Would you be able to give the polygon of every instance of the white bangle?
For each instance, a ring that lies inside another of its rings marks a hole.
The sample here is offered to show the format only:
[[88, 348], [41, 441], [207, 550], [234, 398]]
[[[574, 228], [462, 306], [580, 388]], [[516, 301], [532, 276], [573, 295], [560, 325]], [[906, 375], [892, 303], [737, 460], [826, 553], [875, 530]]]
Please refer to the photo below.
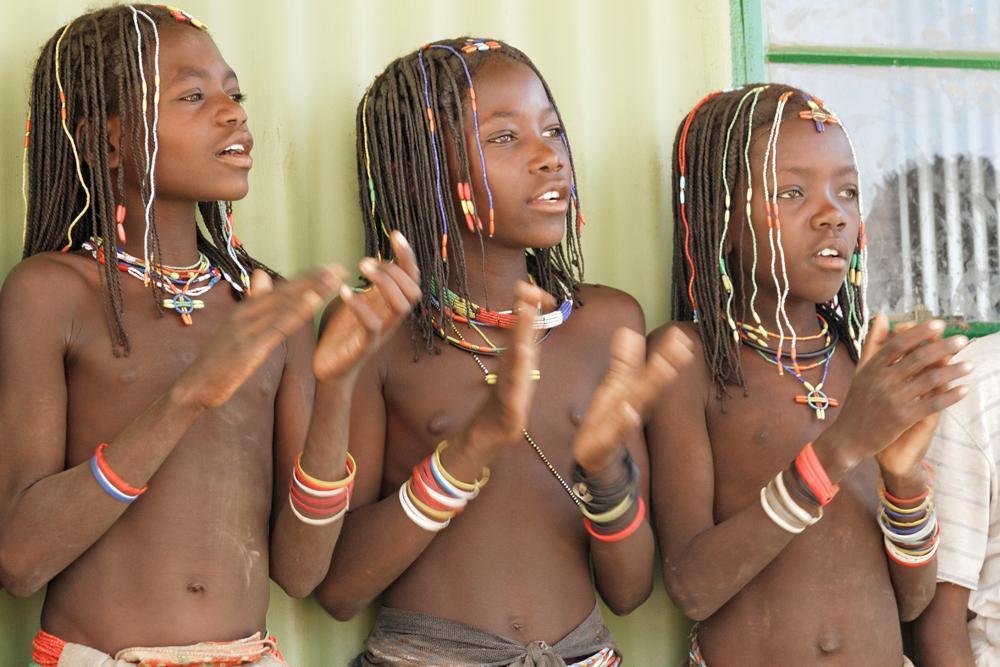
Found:
[[292, 500], [291, 495], [289, 495], [289, 504], [293, 513], [302, 522], [314, 526], [324, 526], [332, 524], [343, 517], [346, 513], [348, 508], [348, 504], [345, 504], [344, 508], [336, 514], [332, 516], [320, 519], [315, 519], [307, 517], [302, 514], [296, 509]]
[[805, 526], [796, 527], [791, 525], [778, 515], [770, 505], [767, 497], [767, 485], [761, 489], [760, 496], [760, 502], [763, 509], [767, 515], [777, 526], [790, 533], [795, 534], [801, 533], [805, 528]]
[[407, 479], [400, 487], [398, 495], [400, 503], [404, 512], [408, 517], [414, 523], [419, 527], [430, 532], [438, 532], [446, 527], [450, 524], [450, 519], [442, 522], [430, 519], [417, 509], [411, 502], [406, 491]]
[[774, 479], [780, 498], [788, 510], [797, 518], [804, 523], [806, 527], [813, 525], [823, 517], [823, 507], [819, 506], [819, 513], [816, 517], [796, 503], [789, 493], [783, 481], [783, 470], [776, 475]]

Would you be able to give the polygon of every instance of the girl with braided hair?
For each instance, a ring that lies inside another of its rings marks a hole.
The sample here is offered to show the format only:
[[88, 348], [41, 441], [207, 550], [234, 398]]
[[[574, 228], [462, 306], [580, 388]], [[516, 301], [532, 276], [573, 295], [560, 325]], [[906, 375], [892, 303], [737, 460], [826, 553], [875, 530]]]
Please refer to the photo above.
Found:
[[227, 202], [246, 196], [253, 143], [238, 81], [201, 23], [181, 10], [148, 5], [119, 5], [82, 15], [58, 30], [42, 49], [34, 71], [25, 152], [25, 259], [9, 274], [0, 296], [0, 420], [4, 435], [0, 474], [0, 585], [17, 597], [48, 587], [32, 658], [37, 665], [174, 664], [284, 664], [265, 628], [270, 575], [292, 595], [307, 595], [325, 575], [349, 500], [355, 465], [346, 450], [347, 407], [357, 368], [420, 298], [414, 255], [399, 235], [390, 242], [399, 266], [362, 262], [362, 271], [376, 288], [348, 299], [316, 347], [310, 326], [313, 314], [341, 284], [342, 269], [327, 268], [296, 280], [272, 284], [271, 273], [237, 243]]
[[[646, 513], [646, 455], [638, 424], [643, 404], [691, 353], [671, 337], [644, 363], [643, 314], [633, 298], [611, 288], [583, 284], [579, 237], [582, 221], [570, 146], [549, 87], [528, 57], [508, 44], [488, 39], [462, 38], [431, 43], [392, 62], [374, 81], [359, 104], [357, 122], [359, 187], [369, 255], [392, 256], [387, 235], [398, 229], [412, 239], [425, 290], [409, 331], [400, 331], [363, 369], [352, 401], [351, 449], [367, 462], [358, 475], [355, 503], [318, 600], [338, 619], [350, 618], [384, 590], [383, 605], [364, 652], [355, 663], [363, 665], [618, 665], [621, 657], [597, 610], [593, 582], [612, 611], [625, 614], [647, 599], [652, 583], [653, 541]], [[530, 282], [551, 295], [539, 311], [511, 309]]]
[[905, 663], [898, 621], [915, 618], [933, 596], [937, 534], [931, 472], [922, 462], [938, 411], [960, 400], [966, 389], [951, 384], [969, 372], [968, 365], [949, 361], [968, 341], [961, 337], [942, 339], [943, 323], [935, 320], [889, 333], [885, 317], [876, 317], [869, 331], [864, 292], [867, 275], [864, 220], [855, 150], [838, 117], [819, 100], [800, 90], [779, 84], [756, 84], [708, 95], [682, 120], [675, 143], [673, 322], [651, 333], [651, 343], [680, 330], [695, 342], [695, 356], [705, 361], [689, 365], [656, 401], [648, 426], [653, 492], [665, 583], [672, 599], [695, 624], [689, 664], [853, 664], [897, 666]]

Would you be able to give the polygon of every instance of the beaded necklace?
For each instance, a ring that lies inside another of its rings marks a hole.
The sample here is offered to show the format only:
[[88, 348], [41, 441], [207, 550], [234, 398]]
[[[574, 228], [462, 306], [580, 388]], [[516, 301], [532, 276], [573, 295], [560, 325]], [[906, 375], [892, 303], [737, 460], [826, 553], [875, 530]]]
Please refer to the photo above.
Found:
[[[825, 420], [826, 412], [830, 407], [839, 407], [839, 401], [829, 396], [823, 390], [828, 374], [831, 359], [835, 353], [839, 340], [839, 336], [836, 328], [830, 329], [825, 319], [817, 313], [823, 325], [819, 334], [807, 338], [815, 339], [821, 336], [826, 336], [826, 343], [823, 348], [809, 353], [798, 353], [797, 358], [809, 358], [822, 357], [819, 361], [805, 366], [799, 366], [794, 355], [779, 348], [773, 349], [766, 346], [765, 342], [751, 337], [747, 331], [763, 332], [766, 337], [781, 338], [781, 336], [768, 331], [761, 326], [752, 327], [744, 323], [737, 323], [741, 334], [741, 342], [751, 348], [767, 363], [777, 366], [780, 374], [786, 371], [803, 385], [807, 394], [794, 396], [795, 403], [807, 406], [813, 410], [818, 420]], [[802, 372], [820, 367], [824, 368], [820, 381], [814, 385], [803, 377]], [[783, 359], [791, 357], [793, 361], [792, 365], [785, 364]]]
[[[573, 491], [571, 487], [552, 464], [541, 448], [526, 429], [522, 427], [522, 435], [576, 506], [580, 506], [582, 501]], [[468, 345], [460, 348], [470, 353], [475, 362], [483, 372], [485, 381], [491, 385], [496, 383], [497, 379], [496, 374], [490, 372], [480, 357], [473, 349], [473, 345], [468, 343], [453, 322], [449, 323], [460, 341]], [[540, 380], [540, 372], [536, 370], [532, 372], [532, 380]], [[546, 338], [551, 330], [545, 334]], [[545, 341], [543, 337], [539, 342]]]
[[[243, 288], [227, 274], [213, 264], [201, 251], [198, 260], [192, 265], [180, 267], [157, 264], [147, 265], [145, 261], [131, 255], [119, 248], [115, 248], [117, 268], [148, 286], [152, 284], [168, 293], [170, 297], [163, 300], [162, 306], [175, 311], [187, 327], [193, 324], [191, 315], [194, 310], [202, 309], [205, 305], [203, 300], [192, 298], [208, 293], [222, 278], [238, 292], [243, 292]], [[82, 244], [83, 249], [88, 250], [97, 262], [104, 264], [106, 260], [102, 239], [93, 238]]]
[[[438, 311], [442, 311], [451, 318], [459, 322], [489, 327], [496, 327], [508, 329], [516, 327], [518, 316], [513, 310], [493, 311], [463, 298], [449, 288], [444, 288], [444, 309], [436, 295], [438, 291], [432, 279], [430, 286], [430, 302]], [[569, 319], [573, 311], [573, 299], [565, 285], [559, 283], [564, 298], [556, 309], [548, 313], [536, 315], [533, 324], [533, 330], [547, 330], [559, 326]]]

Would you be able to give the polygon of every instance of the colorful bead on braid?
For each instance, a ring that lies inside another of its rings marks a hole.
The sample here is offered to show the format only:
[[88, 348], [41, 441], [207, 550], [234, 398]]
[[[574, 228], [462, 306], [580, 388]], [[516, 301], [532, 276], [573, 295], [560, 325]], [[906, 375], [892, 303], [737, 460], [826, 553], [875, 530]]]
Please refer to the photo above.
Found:
[[148, 490], [148, 485], [138, 488], [131, 485], [126, 482], [114, 472], [104, 458], [103, 453], [108, 445], [100, 442], [90, 460], [91, 472], [98, 483], [106, 493], [116, 500], [129, 505]]
[[710, 100], [723, 93], [720, 91], [715, 91], [702, 98], [692, 109], [686, 117], [679, 141], [678, 148], [677, 168], [679, 188], [679, 202], [680, 216], [685, 227], [684, 255], [689, 266], [690, 274], [688, 286], [688, 294], [693, 313], [693, 320], [698, 322], [698, 313], [697, 304], [694, 294], [695, 268], [690, 248], [690, 227], [686, 214], [686, 146], [689, 129], [699, 109]]
[[442, 187], [441, 165], [438, 151], [435, 119], [431, 105], [429, 83], [424, 56], [424, 51], [430, 47], [426, 46], [418, 51], [418, 61], [422, 78], [423, 95], [427, 117], [427, 126], [432, 148], [437, 196], [441, 218], [441, 256], [442, 262], [447, 263], [447, 247], [448, 239], [447, 218]]
[[64, 88], [62, 84], [60, 63], [61, 61], [60, 52], [62, 41], [75, 21], [70, 21], [64, 28], [56, 42], [54, 58], [55, 64], [55, 79], [60, 102], [60, 119], [63, 132], [70, 144], [74, 160], [77, 179], [84, 193], [85, 199], [84, 205], [68, 225], [66, 236], [67, 242], [61, 252], [68, 252], [72, 246], [72, 236], [75, 226], [90, 208], [91, 200], [91, 194], [83, 175], [82, 163], [73, 133], [69, 130], [67, 122], [68, 117], [67, 100]]
[[[357, 467], [353, 456], [348, 452], [346, 456], [346, 478], [336, 481], [323, 481], [309, 475], [301, 468], [301, 452], [296, 458], [289, 485], [289, 504], [296, 517], [307, 525], [322, 526], [334, 523], [346, 514], [353, 491]], [[307, 516], [303, 513], [307, 512], [314, 516]]]
[[801, 95], [810, 109], [799, 112], [799, 118], [806, 120], [810, 120], [815, 123], [816, 131], [820, 133], [825, 132], [825, 123], [840, 125], [839, 119], [833, 114], [824, 108], [823, 101], [804, 93]]
[[[451, 53], [457, 57], [463, 69], [467, 84], [470, 107], [472, 114], [472, 123], [483, 179], [483, 183], [488, 203], [488, 234], [491, 239], [494, 235], [495, 227], [494, 207], [491, 189], [489, 185], [485, 159], [479, 131], [478, 112], [475, 89], [472, 76], [464, 57], [460, 53], [450, 46], [442, 44], [433, 44], [428, 47], [434, 49], [441, 49]], [[470, 38], [466, 40], [466, 46], [462, 48], [462, 52], [469, 53], [476, 51], [500, 50], [501, 46], [499, 42], [488, 40], [478, 40]], [[467, 182], [465, 193], [467, 201], [472, 205], [472, 192], [471, 183]], [[482, 231], [482, 225], [480, 220], [477, 228]], [[473, 227], [469, 226], [472, 232]]]
[[157, 5], [157, 6], [165, 9], [171, 14], [175, 21], [184, 23], [185, 22], [203, 31], [208, 31], [208, 26], [194, 17], [189, 13], [178, 8], [167, 5]]

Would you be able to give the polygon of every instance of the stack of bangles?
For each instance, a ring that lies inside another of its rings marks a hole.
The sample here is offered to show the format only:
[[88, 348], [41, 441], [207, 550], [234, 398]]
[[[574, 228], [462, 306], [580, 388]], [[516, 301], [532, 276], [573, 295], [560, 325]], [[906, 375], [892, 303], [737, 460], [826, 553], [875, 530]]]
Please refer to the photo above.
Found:
[[354, 485], [356, 472], [356, 462], [348, 451], [346, 458], [347, 475], [344, 479], [336, 481], [324, 481], [308, 475], [301, 467], [301, 452], [296, 458], [289, 485], [289, 504], [296, 517], [305, 524], [316, 526], [323, 526], [331, 524], [342, 518], [347, 512]]
[[938, 547], [940, 530], [933, 501], [933, 474], [929, 464], [922, 463], [928, 474], [929, 482], [924, 491], [914, 498], [903, 499], [892, 496], [887, 492], [883, 482], [879, 482], [879, 496], [881, 503], [881, 509], [877, 520], [884, 537], [884, 544], [888, 557], [898, 564], [907, 567], [919, 567], [931, 561], [935, 556]]
[[572, 488], [574, 495], [578, 498], [585, 528], [590, 536], [601, 542], [616, 542], [626, 539], [638, 530], [645, 517], [646, 508], [644, 500], [637, 492], [639, 472], [628, 450], [623, 448], [624, 454], [621, 463], [612, 464], [613, 470], [605, 470], [595, 475], [587, 476], [579, 465], [575, 465], [573, 474], [574, 484]]
[[102, 454], [108, 445], [100, 442], [90, 460], [90, 466], [93, 476], [104, 491], [114, 499], [126, 504], [130, 504], [147, 491], [148, 485], [138, 488], [132, 486], [119, 477], [110, 467]]
[[441, 461], [441, 453], [448, 445], [447, 441], [441, 441], [433, 453], [414, 466], [412, 474], [399, 488], [399, 501], [406, 516], [419, 527], [430, 532], [437, 532], [448, 526], [452, 518], [463, 510], [468, 502], [477, 496], [481, 488], [487, 484], [490, 476], [490, 469], [484, 467], [480, 479], [470, 483], [458, 480], [445, 469]]
[[[760, 490], [760, 503], [765, 513], [777, 526], [790, 533], [797, 534], [819, 521], [823, 516], [823, 508], [833, 500], [840, 488], [832, 483], [817, 456], [811, 442], [804, 447], [786, 470], [781, 471]], [[814, 514], [806, 508], [818, 509], [818, 513]]]

